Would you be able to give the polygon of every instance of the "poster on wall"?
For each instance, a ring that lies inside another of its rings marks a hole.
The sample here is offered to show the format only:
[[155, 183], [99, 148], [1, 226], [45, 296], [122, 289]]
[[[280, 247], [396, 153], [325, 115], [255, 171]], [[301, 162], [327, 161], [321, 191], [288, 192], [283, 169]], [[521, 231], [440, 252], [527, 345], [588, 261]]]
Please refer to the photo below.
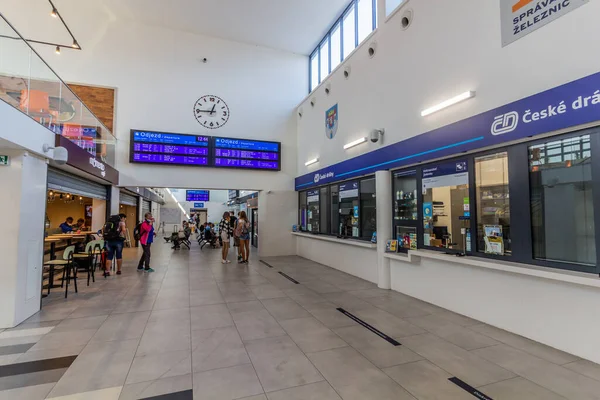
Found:
[[544, 1], [522, 0], [501, 0], [501, 24], [502, 46], [506, 46], [542, 27], [554, 21], [590, 1], [588, 0], [548, 0]]
[[338, 111], [338, 104], [336, 104], [326, 111], [325, 115], [326, 135], [329, 139], [333, 139], [337, 133], [339, 116]]

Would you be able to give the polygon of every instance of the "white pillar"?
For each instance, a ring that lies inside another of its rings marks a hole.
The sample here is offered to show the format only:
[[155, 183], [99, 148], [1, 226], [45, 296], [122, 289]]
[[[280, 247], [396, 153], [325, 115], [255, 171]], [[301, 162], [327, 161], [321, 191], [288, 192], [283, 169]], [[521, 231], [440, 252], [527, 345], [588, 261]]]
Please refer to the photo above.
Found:
[[116, 215], [120, 213], [120, 190], [117, 186], [112, 186], [111, 188], [110, 205], [110, 215]]
[[0, 231], [0, 254], [2, 254], [0, 289], [0, 328], [12, 328], [40, 310], [45, 215], [46, 206], [47, 164], [45, 160], [21, 151], [0, 149], [0, 154], [11, 156], [10, 165], [0, 167], [0, 180], [2, 187], [0, 191], [0, 219], [4, 227]]
[[106, 221], [106, 200], [93, 199], [92, 210], [92, 231], [96, 232], [97, 231], [103, 228]]
[[138, 215], [137, 216], [137, 221], [141, 221], [140, 222], [144, 220], [144, 215], [145, 213], [142, 206], [144, 201], [142, 197], [141, 196], [137, 196], [138, 207], [137, 208]]
[[384, 289], [391, 289], [391, 281], [390, 260], [384, 257], [385, 251], [386, 241], [391, 239], [392, 231], [392, 219], [393, 215], [392, 208], [392, 190], [391, 173], [388, 171], [376, 171], [376, 207], [377, 229], [377, 248], [378, 270], [378, 287]]

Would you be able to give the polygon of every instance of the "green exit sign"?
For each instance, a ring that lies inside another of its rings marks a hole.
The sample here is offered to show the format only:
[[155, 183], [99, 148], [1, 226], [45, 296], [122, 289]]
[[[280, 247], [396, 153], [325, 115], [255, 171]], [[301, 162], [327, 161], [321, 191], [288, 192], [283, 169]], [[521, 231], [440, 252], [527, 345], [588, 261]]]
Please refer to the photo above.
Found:
[[6, 166], [10, 165], [10, 157], [6, 155], [0, 155], [0, 166]]

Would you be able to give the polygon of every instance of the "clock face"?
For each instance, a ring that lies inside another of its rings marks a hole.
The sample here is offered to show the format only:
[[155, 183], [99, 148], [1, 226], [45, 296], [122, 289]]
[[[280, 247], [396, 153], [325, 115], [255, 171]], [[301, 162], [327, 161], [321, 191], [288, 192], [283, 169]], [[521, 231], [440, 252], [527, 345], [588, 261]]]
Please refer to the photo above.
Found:
[[227, 123], [229, 119], [230, 113], [229, 107], [227, 105], [224, 100], [217, 96], [211, 95], [205, 95], [198, 99], [194, 106], [194, 113], [195, 117], [200, 124], [206, 128], [211, 129], [218, 129]]

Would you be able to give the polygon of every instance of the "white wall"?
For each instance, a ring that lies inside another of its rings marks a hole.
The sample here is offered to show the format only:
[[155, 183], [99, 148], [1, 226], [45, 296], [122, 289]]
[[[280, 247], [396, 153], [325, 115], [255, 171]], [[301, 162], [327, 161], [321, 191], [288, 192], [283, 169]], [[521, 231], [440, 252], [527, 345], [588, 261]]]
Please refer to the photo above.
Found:
[[0, 148], [0, 154], [11, 156], [11, 165], [0, 167], [0, 181], [2, 185], [0, 192], [0, 218], [6, 228], [0, 231], [0, 252], [2, 259], [1, 273], [3, 278], [0, 282], [0, 328], [12, 327], [21, 322], [39, 310], [41, 297], [41, 282], [44, 236], [44, 217], [46, 204], [47, 166], [46, 161], [31, 155], [22, 150]]
[[[600, 33], [597, 17], [600, 13], [600, 2], [592, 1], [507, 47], [501, 48], [499, 6], [497, 1], [457, 0], [453, 1], [420, 0], [408, 2], [404, 7], [414, 10], [413, 24], [405, 31], [401, 27], [402, 9], [386, 23], [382, 17], [377, 32], [324, 82], [331, 84], [331, 94], [326, 96], [323, 84], [301, 104], [304, 114], [298, 121], [298, 170], [301, 175], [379, 148], [380, 144], [364, 144], [347, 151], [342, 148], [344, 144], [367, 134], [372, 128], [386, 128], [384, 144], [388, 145], [494, 108], [599, 71], [596, 53], [589, 49], [597, 49], [597, 38]], [[426, 118], [420, 117], [420, 111], [467, 90], [476, 90], [476, 98]], [[339, 103], [339, 129], [335, 138], [331, 141], [325, 137], [324, 112], [335, 103]], [[373, 41], [377, 41], [377, 53], [371, 60], [367, 53], [368, 45]], [[346, 80], [343, 76], [343, 68], [348, 65], [352, 68], [350, 78]], [[319, 157], [320, 162], [309, 167], [304, 166], [305, 161]], [[308, 103], [313, 96], [317, 100], [314, 108]]]
[[[258, 199], [258, 232], [259, 238], [258, 242], [259, 254], [262, 257], [267, 257], [289, 255], [296, 254], [296, 242], [294, 237], [290, 234], [293, 225], [297, 223], [298, 207], [298, 194], [294, 191], [260, 191]], [[251, 221], [251, 215], [247, 216]]]
[[[308, 85], [308, 57], [281, 51], [152, 26], [142, 25], [135, 21], [135, 15], [116, 15], [100, 1], [61, 0], [60, 8], [70, 15], [68, 22], [82, 47], [82, 51], [63, 50], [59, 57], [49, 46], [35, 46], [39, 53], [65, 81], [116, 88], [116, 108], [117, 166], [121, 186], [272, 190], [293, 190], [293, 182], [297, 172], [295, 107], [306, 94]], [[130, 129], [137, 129], [280, 141], [282, 145], [282, 172], [207, 169], [190, 167], [139, 165], [129, 164], [129, 143]], [[28, 8], [41, 6], [34, 1], [19, 2], [0, 0], [2, 12], [19, 30], [37, 37], [53, 37], [48, 13], [29, 13]], [[214, 94], [224, 99], [230, 107], [231, 117], [227, 125], [216, 131], [204, 129], [194, 118], [193, 107], [196, 100], [205, 94]], [[275, 223], [282, 221], [279, 231], [284, 229], [283, 219], [272, 213]], [[201, 62], [205, 56], [209, 63]], [[291, 240], [287, 247], [293, 248]]]
[[310, 238], [306, 238], [296, 235], [297, 255], [358, 277], [374, 283], [378, 283], [378, 267], [377, 250], [336, 243]]
[[509, 331], [532, 339], [589, 360], [600, 363], [600, 324], [596, 307], [587, 306], [600, 303], [600, 292], [597, 288], [585, 287], [569, 283], [565, 283], [464, 265], [451, 262], [421, 258], [419, 265], [392, 260], [391, 267], [392, 289]]
[[[38, 52], [65, 81], [117, 88], [116, 105], [117, 169], [121, 172], [120, 186], [231, 189], [291, 189], [296, 175], [296, 131], [294, 113], [295, 106], [306, 94], [308, 83], [308, 57], [281, 51], [152, 26], [142, 25], [135, 20], [135, 15], [114, 15], [112, 10], [101, 2], [83, 2], [76, 0], [63, 0], [59, 6], [73, 16], [67, 21], [82, 47], [82, 51], [63, 50], [60, 56], [54, 55], [54, 47], [34, 46]], [[258, 172], [144, 165], [130, 165], [129, 160], [129, 143], [130, 129], [138, 129], [282, 141], [282, 172]], [[35, 33], [39, 38], [50, 32], [48, 13], [27, 13], [27, 6], [41, 7], [33, 1], [14, 2], [2, 0], [2, 11], [19, 31]], [[192, 109], [196, 100], [205, 94], [214, 94], [224, 99], [230, 107], [231, 115], [229, 122], [219, 130], [206, 130], [195, 119]], [[209, 63], [201, 62], [205, 56]]]

